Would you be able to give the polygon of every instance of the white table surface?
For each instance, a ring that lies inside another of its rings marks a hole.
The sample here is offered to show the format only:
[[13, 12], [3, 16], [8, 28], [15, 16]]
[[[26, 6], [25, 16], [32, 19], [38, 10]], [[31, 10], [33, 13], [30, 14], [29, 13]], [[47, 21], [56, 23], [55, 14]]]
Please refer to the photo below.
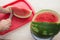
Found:
[[[28, 23], [20, 28], [19, 28], [2, 36], [2, 38], [7, 38], [12, 40], [34, 40], [33, 37], [31, 36], [31, 34], [30, 34], [30, 23]], [[32, 6], [36, 12], [42, 9], [51, 9], [57, 11], [60, 14], [60, 0], [27, 0]], [[14, 0], [0, 0], [0, 6], [7, 4], [7, 3], [14, 1]], [[60, 40], [60, 37], [59, 37], [60, 36], [60, 33], [54, 38], [54, 40]], [[0, 37], [1, 37], [1, 36]]]

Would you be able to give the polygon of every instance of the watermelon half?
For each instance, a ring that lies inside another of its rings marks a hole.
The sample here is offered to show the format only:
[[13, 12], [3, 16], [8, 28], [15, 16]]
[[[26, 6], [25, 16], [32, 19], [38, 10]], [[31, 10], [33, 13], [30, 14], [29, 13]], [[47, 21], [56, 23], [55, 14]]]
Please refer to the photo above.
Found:
[[31, 32], [36, 36], [42, 38], [48, 38], [55, 35], [59, 32], [60, 24], [60, 19], [59, 21], [60, 18], [58, 13], [52, 10], [47, 9], [43, 9], [45, 10], [42, 10], [38, 12], [37, 12], [32, 21], [31, 26]]

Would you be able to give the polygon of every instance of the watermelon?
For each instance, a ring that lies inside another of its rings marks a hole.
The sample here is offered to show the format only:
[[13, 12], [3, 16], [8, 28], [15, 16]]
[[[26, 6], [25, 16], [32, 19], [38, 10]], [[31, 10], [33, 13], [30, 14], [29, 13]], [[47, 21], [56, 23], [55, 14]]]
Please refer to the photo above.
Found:
[[59, 32], [60, 25], [59, 21], [59, 17], [58, 13], [52, 10], [51, 10], [46, 9], [42, 10], [36, 13], [36, 14], [33, 19], [31, 23], [31, 33], [38, 37], [43, 38], [47, 38], [51, 37], [55, 35]]
[[11, 8], [13, 11], [15, 16], [19, 18], [27, 18], [31, 16], [32, 12], [32, 11], [27, 9], [15, 7], [11, 7]]

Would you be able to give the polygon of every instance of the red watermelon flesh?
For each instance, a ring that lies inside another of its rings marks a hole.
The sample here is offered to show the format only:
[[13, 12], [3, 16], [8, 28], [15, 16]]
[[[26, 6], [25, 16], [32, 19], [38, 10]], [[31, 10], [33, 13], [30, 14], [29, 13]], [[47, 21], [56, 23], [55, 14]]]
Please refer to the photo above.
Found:
[[11, 7], [11, 8], [15, 13], [16, 15], [21, 16], [26, 16], [30, 14], [30, 11], [29, 10], [16, 7]]
[[51, 12], [44, 12], [40, 13], [40, 14], [36, 16], [35, 21], [36, 22], [57, 22], [58, 21], [58, 17], [56, 16]]

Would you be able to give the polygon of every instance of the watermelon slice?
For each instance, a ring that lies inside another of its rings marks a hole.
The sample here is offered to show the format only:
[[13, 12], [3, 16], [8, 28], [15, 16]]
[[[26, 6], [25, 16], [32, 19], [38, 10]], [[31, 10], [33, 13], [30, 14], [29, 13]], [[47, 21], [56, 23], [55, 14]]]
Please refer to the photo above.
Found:
[[10, 8], [14, 11], [14, 15], [19, 18], [27, 18], [31, 16], [32, 12], [31, 10], [20, 8], [16, 7], [12, 7]]
[[59, 32], [60, 25], [59, 21], [59, 17], [58, 13], [52, 10], [50, 10], [44, 9], [46, 10], [42, 10], [37, 13], [34, 17], [31, 24], [31, 32], [36, 36], [42, 38], [47, 38], [51, 37], [55, 35]]

